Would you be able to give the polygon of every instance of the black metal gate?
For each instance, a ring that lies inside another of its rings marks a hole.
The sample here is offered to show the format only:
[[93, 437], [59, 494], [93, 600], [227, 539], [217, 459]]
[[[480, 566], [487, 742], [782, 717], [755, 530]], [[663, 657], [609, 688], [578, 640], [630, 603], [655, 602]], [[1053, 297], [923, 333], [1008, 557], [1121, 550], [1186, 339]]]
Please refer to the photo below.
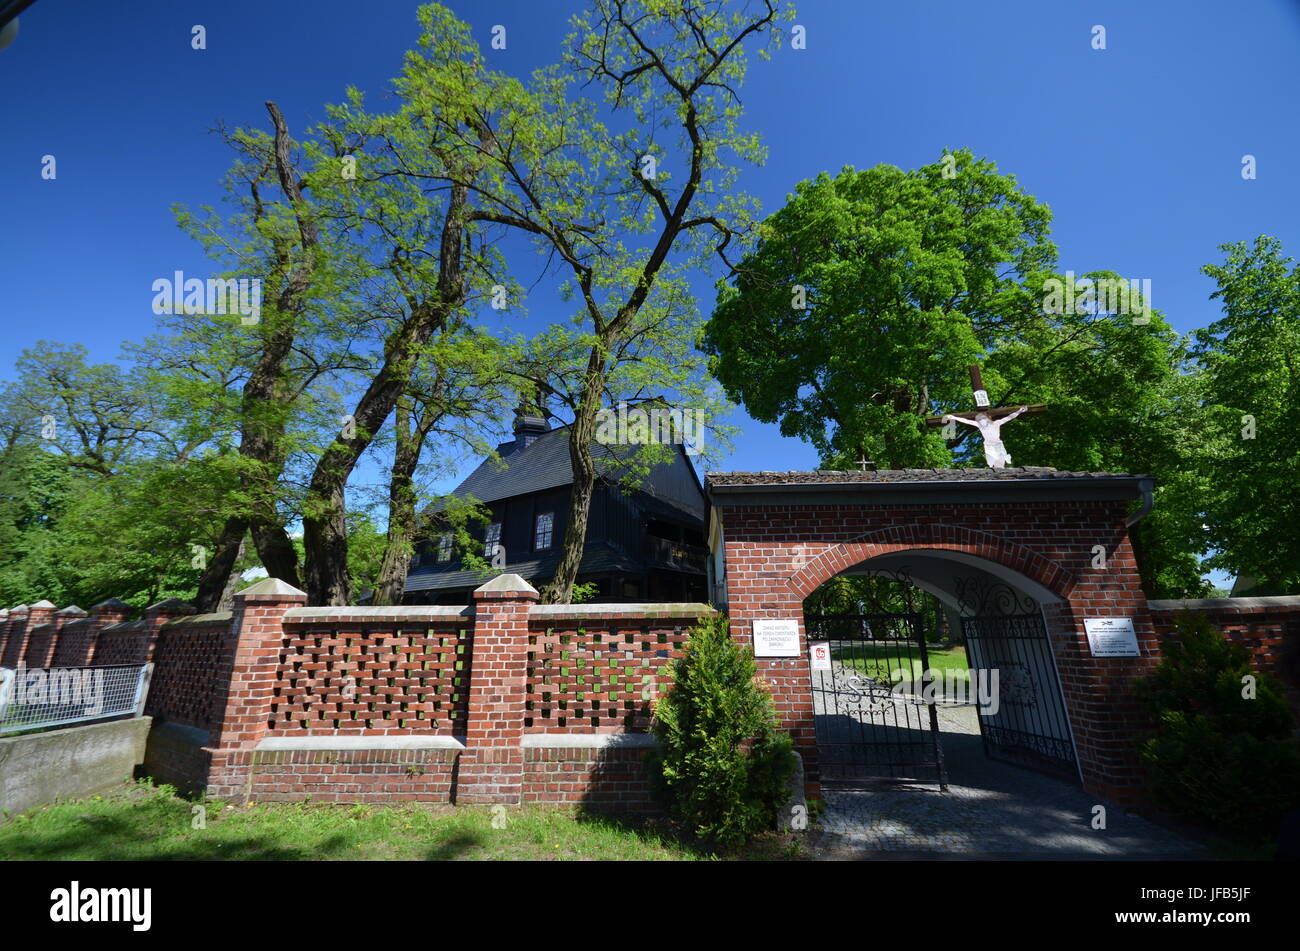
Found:
[[[923, 619], [919, 613], [899, 614], [811, 615], [804, 618], [810, 642], [825, 642], [829, 657], [815, 662], [811, 671], [820, 775], [824, 783], [855, 784], [884, 779], [937, 782], [946, 789], [947, 780], [935, 706], [922, 703], [916, 691], [929, 682], [920, 678], [929, 668]], [[905, 671], [912, 688], [900, 683], [899, 670]]]
[[1045, 625], [1039, 613], [962, 618], [962, 623], [970, 667], [986, 677], [996, 670], [998, 681], [996, 710], [981, 708], [979, 722], [987, 756], [1055, 775], [1071, 781], [1079, 780], [1075, 753]]

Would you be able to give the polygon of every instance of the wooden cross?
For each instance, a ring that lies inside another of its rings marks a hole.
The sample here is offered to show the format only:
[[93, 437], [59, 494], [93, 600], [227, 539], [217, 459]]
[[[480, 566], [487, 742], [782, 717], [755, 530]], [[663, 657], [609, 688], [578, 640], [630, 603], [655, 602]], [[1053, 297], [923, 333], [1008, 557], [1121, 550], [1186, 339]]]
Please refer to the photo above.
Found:
[[[1019, 411], [1022, 408], [1018, 406], [991, 408], [989, 397], [983, 385], [979, 365], [971, 365], [969, 369], [974, 399], [977, 408], [975, 410], [954, 412], [938, 416], [927, 417], [926, 422], [928, 426], [944, 426], [946, 416], [960, 417], [964, 419], [975, 419], [980, 412], [995, 420]], [[1045, 414], [1048, 410], [1047, 404], [1035, 404], [1024, 407], [1024, 415]]]

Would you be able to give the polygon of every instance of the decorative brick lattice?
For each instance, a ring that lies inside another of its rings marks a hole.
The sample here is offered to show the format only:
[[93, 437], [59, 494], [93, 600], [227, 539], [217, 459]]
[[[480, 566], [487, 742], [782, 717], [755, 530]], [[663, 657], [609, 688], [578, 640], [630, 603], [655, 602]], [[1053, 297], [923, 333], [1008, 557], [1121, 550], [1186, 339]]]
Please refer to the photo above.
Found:
[[92, 664], [98, 666], [140, 665], [147, 662], [148, 645], [147, 634], [142, 622], [137, 621], [118, 625], [106, 629], [100, 633]]
[[336, 733], [342, 735], [424, 734], [457, 735], [463, 732], [466, 713], [466, 641], [463, 630], [429, 628], [416, 630], [369, 629], [352, 632], [325, 629], [287, 630], [280, 655], [267, 729], [276, 733]]
[[533, 629], [528, 637], [528, 668], [524, 726], [525, 733], [573, 732], [580, 733], [647, 732], [654, 700], [670, 685], [672, 660], [680, 656], [688, 636], [686, 624], [648, 624], [640, 627], [612, 626], [607, 628]]
[[154, 655], [155, 669], [146, 704], [146, 713], [168, 721], [208, 730], [220, 719], [229, 685], [218, 674], [231, 647], [230, 620], [227, 614], [218, 622], [203, 627], [188, 623], [162, 628]]

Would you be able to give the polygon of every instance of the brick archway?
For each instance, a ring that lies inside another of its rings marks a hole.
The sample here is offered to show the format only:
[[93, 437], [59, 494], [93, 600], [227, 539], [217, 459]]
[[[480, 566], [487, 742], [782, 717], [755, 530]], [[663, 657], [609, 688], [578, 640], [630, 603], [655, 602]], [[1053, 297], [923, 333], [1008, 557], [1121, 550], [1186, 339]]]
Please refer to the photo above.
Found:
[[[710, 473], [706, 482], [710, 502], [716, 578], [736, 638], [751, 643], [756, 619], [788, 619], [798, 623], [800, 654], [758, 658], [759, 671], [771, 687], [779, 716], [806, 760], [810, 795], [818, 792], [816, 736], [803, 601], [819, 584], [874, 558], [913, 550], [975, 561], [1035, 585], [1059, 676], [1085, 789], [1097, 795], [1128, 803], [1140, 799], [1143, 780], [1134, 741], [1150, 724], [1129, 686], [1158, 663], [1159, 645], [1141, 584], [1129, 534], [1136, 499], [1149, 503], [1151, 480], [1141, 476], [1057, 472], [1039, 469], [999, 470], [913, 470], [881, 472], [804, 472]], [[1131, 618], [1139, 649], [1136, 656], [1093, 655], [1086, 633], [1086, 618]]]
[[1076, 583], [1074, 573], [1027, 547], [986, 532], [947, 523], [913, 523], [874, 530], [830, 548], [792, 574], [785, 582], [792, 595], [802, 601], [824, 582], [863, 562], [882, 555], [918, 549], [958, 552], [995, 563], [1026, 577], [1063, 598], [1068, 598]]

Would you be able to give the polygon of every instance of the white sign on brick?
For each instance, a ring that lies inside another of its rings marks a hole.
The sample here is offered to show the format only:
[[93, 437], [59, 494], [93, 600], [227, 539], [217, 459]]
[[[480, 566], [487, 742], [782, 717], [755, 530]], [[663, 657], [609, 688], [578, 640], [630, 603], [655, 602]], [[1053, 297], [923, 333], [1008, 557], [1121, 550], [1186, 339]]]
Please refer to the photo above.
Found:
[[1084, 622], [1091, 655], [1099, 657], [1130, 656], [1141, 656], [1136, 637], [1132, 618], [1085, 618]]
[[753, 623], [754, 652], [756, 657], [797, 657], [800, 653], [799, 645], [798, 622], [794, 619], [755, 619]]

